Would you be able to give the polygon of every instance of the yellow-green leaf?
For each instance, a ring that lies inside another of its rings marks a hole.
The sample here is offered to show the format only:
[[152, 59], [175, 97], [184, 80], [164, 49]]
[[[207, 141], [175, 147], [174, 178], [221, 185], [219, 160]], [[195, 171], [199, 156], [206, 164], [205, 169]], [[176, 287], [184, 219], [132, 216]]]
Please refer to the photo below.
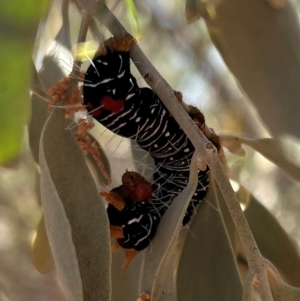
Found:
[[11, 1], [1, 1], [0, 6], [0, 41], [1, 45], [0, 50], [1, 65], [0, 74], [1, 79], [0, 88], [0, 135], [1, 139], [0, 156], [0, 164], [1, 164], [17, 156], [20, 151], [24, 125], [28, 122], [29, 116], [29, 88], [31, 73], [31, 56], [38, 22], [47, 5], [47, 0], [40, 1], [26, 0], [21, 2]]

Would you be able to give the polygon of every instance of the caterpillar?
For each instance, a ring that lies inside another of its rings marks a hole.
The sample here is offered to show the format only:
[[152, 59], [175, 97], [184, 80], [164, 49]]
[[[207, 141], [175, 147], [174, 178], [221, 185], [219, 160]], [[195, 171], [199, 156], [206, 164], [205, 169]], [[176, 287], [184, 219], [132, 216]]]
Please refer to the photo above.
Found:
[[[118, 244], [126, 250], [132, 249], [136, 251], [141, 251], [149, 245], [155, 234], [160, 221], [162, 217], [174, 199], [187, 186], [189, 175], [189, 168], [194, 148], [187, 136], [152, 89], [139, 87], [135, 78], [131, 73], [129, 52], [130, 42], [125, 39], [112, 38], [104, 42], [105, 48], [105, 53], [96, 55], [85, 73], [83, 88], [83, 96], [84, 102], [89, 112], [97, 121], [117, 135], [135, 140], [141, 148], [147, 151], [154, 160], [155, 168], [153, 178], [151, 199], [142, 199], [136, 202], [126, 202], [125, 207], [121, 210], [109, 203], [107, 211], [111, 226], [118, 226], [122, 228], [123, 237], [117, 239]], [[207, 166], [206, 169], [198, 172], [198, 185], [183, 219], [183, 226], [189, 222], [197, 205], [202, 201], [206, 194], [209, 184], [208, 176], [209, 170]]]

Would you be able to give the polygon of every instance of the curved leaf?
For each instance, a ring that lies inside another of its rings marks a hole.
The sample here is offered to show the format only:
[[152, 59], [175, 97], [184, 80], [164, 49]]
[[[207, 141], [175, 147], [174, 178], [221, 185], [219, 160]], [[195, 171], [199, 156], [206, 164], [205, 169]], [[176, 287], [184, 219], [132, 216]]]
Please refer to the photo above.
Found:
[[241, 85], [243, 89], [256, 107], [261, 118], [274, 136], [289, 134], [300, 138], [298, 114], [294, 113], [300, 111], [299, 92], [300, 70], [299, 71], [300, 57], [299, 49], [300, 39], [299, 33], [300, 29], [298, 17], [291, 3], [287, 1], [285, 6], [279, 10], [275, 10], [261, 0], [227, 0], [214, 7], [215, 14], [212, 18], [208, 13], [208, 8], [206, 2], [190, 1], [194, 5], [189, 7], [189, 11], [195, 11], [204, 17], [213, 42], [229, 68]]
[[152, 241], [152, 244], [146, 250], [141, 272], [140, 287], [140, 292], [151, 292], [151, 298], [154, 300], [176, 300], [174, 289], [173, 277], [175, 253], [179, 234], [182, 226], [182, 221], [191, 198], [196, 188], [198, 171], [196, 161], [197, 156], [195, 152], [191, 163], [190, 178], [187, 187], [177, 196], [163, 217], [158, 228], [156, 235]]
[[68, 124], [64, 118], [63, 110], [54, 109], [47, 121], [41, 136], [40, 151], [41, 183], [42, 203], [44, 211], [47, 231], [58, 275], [65, 294], [68, 300], [109, 300], [110, 294], [110, 245], [108, 220], [104, 204], [101, 200], [82, 154], [71, 132], [65, 130]]
[[245, 211], [245, 215], [250, 226], [256, 241], [263, 256], [270, 260], [283, 274], [289, 284], [300, 287], [300, 260], [299, 251], [295, 244], [281, 226], [272, 214], [252, 196], [251, 196], [248, 207]]
[[127, 301], [134, 301], [137, 299], [139, 287], [139, 281], [140, 269], [143, 256], [140, 254], [133, 259], [126, 271], [122, 270], [122, 264], [123, 266], [125, 256], [123, 250], [118, 251], [113, 253], [112, 260], [112, 301], [120, 301], [118, 300]]
[[200, 204], [194, 217], [183, 246], [180, 258], [177, 274], [177, 281], [178, 301], [199, 300], [208, 301], [217, 300], [240, 301], [242, 298], [243, 291], [235, 258], [226, 229], [223, 222], [222, 216], [218, 208], [217, 199], [212, 179], [208, 194], [202, 204]]

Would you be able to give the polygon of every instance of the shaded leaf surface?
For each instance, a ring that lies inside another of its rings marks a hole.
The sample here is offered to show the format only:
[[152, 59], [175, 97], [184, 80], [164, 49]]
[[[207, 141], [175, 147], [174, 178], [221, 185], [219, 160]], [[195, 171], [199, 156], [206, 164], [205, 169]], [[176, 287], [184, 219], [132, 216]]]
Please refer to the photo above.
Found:
[[125, 256], [123, 250], [116, 251], [112, 255], [112, 301], [135, 301], [139, 295], [139, 282], [140, 270], [143, 254], [141, 253], [136, 257], [132, 261], [129, 266], [126, 270], [122, 270], [122, 265], [124, 261]]
[[300, 287], [300, 260], [299, 251], [294, 243], [289, 236], [280, 225], [273, 215], [252, 196], [251, 196], [249, 205], [245, 211], [245, 215], [261, 252], [268, 259], [283, 273], [283, 278], [291, 285]]
[[187, 0], [187, 15], [192, 22], [197, 13], [204, 17], [213, 42], [221, 54], [226, 64], [240, 83], [243, 89], [256, 107], [263, 121], [274, 135], [290, 134], [299, 137], [299, 118], [295, 112], [300, 112], [299, 93], [300, 74], [299, 69], [300, 57], [299, 48], [300, 42], [298, 17], [291, 3], [287, 1], [285, 6], [281, 10], [276, 10], [262, 0], [229, 0], [223, 1], [215, 6], [215, 15], [210, 17], [206, 8], [206, 3], [192, 0]]
[[[29, 142], [32, 153], [34, 158], [36, 162], [39, 162], [39, 146], [41, 133], [45, 122], [49, 114], [47, 110], [48, 106], [47, 102], [36, 95], [32, 94], [31, 99], [31, 119], [29, 125]], [[45, 92], [58, 81], [64, 77], [64, 74], [61, 67], [59, 65], [57, 60], [54, 55], [48, 55], [43, 58], [41, 70], [40, 70], [37, 75]]]
[[194, 154], [191, 164], [190, 173], [190, 177], [188, 185], [175, 199], [161, 220], [158, 230], [150, 246], [146, 250], [141, 272], [140, 289], [140, 293], [144, 291], [151, 292], [152, 301], [165, 300], [175, 300], [173, 275], [175, 254], [179, 233], [182, 226], [182, 221], [191, 198], [197, 186], [197, 172], [196, 155]]
[[242, 300], [242, 286], [237, 268], [234, 254], [217, 204], [215, 191], [213, 185], [211, 185], [205, 201], [198, 206], [197, 213], [194, 217], [183, 246], [177, 273], [177, 281], [178, 301], [200, 300], [205, 301], [219, 300], [238, 301]]
[[271, 138], [253, 139], [246, 138], [229, 135], [222, 135], [220, 136], [222, 144], [232, 152], [236, 154], [243, 154], [244, 152], [241, 145], [242, 144], [249, 146], [258, 152], [276, 165], [283, 170], [296, 181], [300, 182], [300, 166], [298, 158], [297, 149], [293, 149], [293, 146], [288, 146], [284, 140]]
[[64, 129], [67, 125], [62, 110], [55, 109], [47, 121], [43, 130], [40, 147], [41, 182], [42, 200], [44, 211], [47, 231], [57, 271], [68, 300], [109, 300], [110, 292], [110, 250], [108, 222], [107, 214], [84, 159], [71, 132]]

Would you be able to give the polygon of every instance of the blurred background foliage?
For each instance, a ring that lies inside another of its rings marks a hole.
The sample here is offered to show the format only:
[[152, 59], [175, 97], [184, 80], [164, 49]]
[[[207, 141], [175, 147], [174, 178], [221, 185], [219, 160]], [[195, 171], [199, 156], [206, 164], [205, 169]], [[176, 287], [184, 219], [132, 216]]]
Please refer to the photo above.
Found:
[[[39, 274], [32, 265], [30, 258], [31, 243], [41, 216], [37, 178], [38, 170], [28, 147], [27, 135], [22, 139], [24, 131], [23, 125], [29, 122], [30, 113], [28, 88], [31, 80], [31, 60], [38, 23], [46, 9], [48, 1], [25, 0], [22, 4], [11, 1], [1, 1], [0, 6], [1, 69], [0, 152], [0, 163], [7, 163], [0, 168], [0, 289], [3, 295], [0, 300], [28, 301], [41, 300], [64, 300], [53, 270], [46, 275]], [[204, 112], [208, 125], [218, 133], [227, 133], [249, 137], [269, 137], [268, 132], [258, 118], [252, 106], [240, 90], [234, 79], [211, 42], [203, 20], [187, 25], [184, 17], [185, 1], [152, 0], [136, 1], [135, 4], [141, 28], [140, 46], [152, 63], [173, 88], [182, 92], [187, 103], [197, 106]], [[290, 234], [296, 244], [300, 247], [300, 204], [299, 200], [300, 186], [274, 165], [252, 149], [246, 147], [246, 157], [238, 157], [226, 152], [229, 163], [237, 178], [256, 199], [272, 212], [286, 232]], [[50, 42], [59, 34], [67, 34], [58, 31], [62, 20], [60, 11], [61, 1], [53, 0], [50, 26], [39, 32], [39, 53], [35, 53], [37, 67], [41, 73], [47, 62], [40, 59], [49, 51]], [[124, 2], [118, 1], [107, 1], [114, 13], [128, 31], [132, 33], [132, 26]], [[79, 14], [75, 5], [72, 5], [70, 15], [71, 27], [71, 45], [75, 44], [79, 26]], [[52, 56], [65, 51], [63, 62], [65, 74], [70, 68], [70, 51], [53, 46], [51, 50]], [[258, 220], [253, 223], [262, 227], [260, 239], [268, 241], [273, 234], [264, 223], [266, 219]], [[137, 279], [128, 278], [126, 284], [135, 292]], [[49, 87], [54, 84], [50, 75], [46, 73], [43, 85]], [[121, 266], [121, 259], [117, 256], [113, 260], [114, 270]], [[137, 259], [126, 273], [130, 273], [138, 263]], [[135, 73], [140, 85], [144, 85], [142, 77]], [[128, 301], [136, 296], [136, 292], [132, 296], [128, 295]], [[104, 35], [109, 38], [108, 32], [103, 29]], [[39, 30], [43, 29], [43, 19]], [[299, 4], [295, 3], [296, 7], [299, 12]]]
[[18, 156], [20, 151], [22, 138], [24, 131], [23, 125], [28, 122], [30, 109], [29, 104], [28, 86], [30, 85], [31, 77], [31, 58], [34, 46], [34, 42], [39, 21], [45, 12], [48, 5], [47, 0], [37, 2], [33, 0], [27, 0], [22, 3], [22, 8], [19, 3], [11, 1], [2, 1], [0, 5], [0, 32], [1, 46], [0, 53], [2, 65], [1, 70], [1, 92], [0, 135], [1, 139], [0, 158], [0, 164], [13, 159]]

